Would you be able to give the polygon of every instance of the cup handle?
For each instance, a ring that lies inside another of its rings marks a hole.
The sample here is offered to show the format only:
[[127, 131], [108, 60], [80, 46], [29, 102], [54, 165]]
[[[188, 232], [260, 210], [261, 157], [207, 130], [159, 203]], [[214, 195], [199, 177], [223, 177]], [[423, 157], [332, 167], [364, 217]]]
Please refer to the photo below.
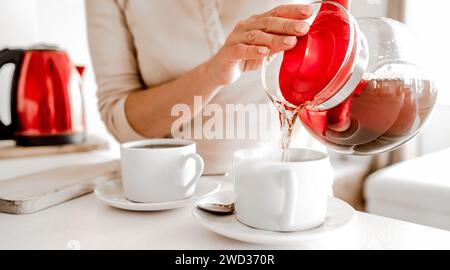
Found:
[[186, 161], [190, 159], [194, 159], [196, 163], [196, 171], [195, 175], [189, 183], [185, 186], [185, 190], [190, 190], [196, 183], [199, 180], [203, 173], [204, 167], [204, 162], [201, 156], [195, 153], [191, 153], [186, 156]]
[[284, 171], [280, 174], [280, 178], [282, 181], [285, 192], [285, 199], [284, 204], [279, 222], [281, 227], [287, 227], [287, 228], [291, 227], [294, 221], [297, 199], [296, 195], [297, 185], [297, 179], [296, 175], [293, 171], [289, 170], [290, 171]]

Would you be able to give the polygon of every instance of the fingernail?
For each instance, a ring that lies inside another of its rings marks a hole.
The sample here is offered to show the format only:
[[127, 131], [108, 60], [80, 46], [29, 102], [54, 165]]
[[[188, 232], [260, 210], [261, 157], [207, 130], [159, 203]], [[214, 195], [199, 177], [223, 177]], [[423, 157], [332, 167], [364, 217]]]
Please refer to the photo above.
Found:
[[263, 54], [261, 55], [265, 55], [268, 54], [269, 50], [269, 49], [265, 47], [262, 47], [258, 48], [258, 53]]
[[312, 15], [312, 8], [309, 6], [305, 6], [301, 8], [300, 7], [300, 11], [301, 15], [305, 16], [309, 16], [308, 17]]
[[297, 38], [295, 37], [287, 37], [284, 39], [284, 43], [287, 45], [295, 45], [297, 41]]
[[305, 34], [307, 33], [309, 29], [309, 25], [305, 23], [297, 23], [295, 26], [295, 31], [301, 34]]

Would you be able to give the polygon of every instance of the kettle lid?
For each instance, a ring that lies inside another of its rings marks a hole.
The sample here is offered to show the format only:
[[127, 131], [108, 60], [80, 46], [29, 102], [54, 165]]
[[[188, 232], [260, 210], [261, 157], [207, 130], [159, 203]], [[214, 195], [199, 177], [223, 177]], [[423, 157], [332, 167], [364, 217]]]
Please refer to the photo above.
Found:
[[58, 45], [47, 43], [40, 43], [31, 46], [25, 49], [27, 51], [55, 51], [64, 52], [64, 50], [60, 47]]

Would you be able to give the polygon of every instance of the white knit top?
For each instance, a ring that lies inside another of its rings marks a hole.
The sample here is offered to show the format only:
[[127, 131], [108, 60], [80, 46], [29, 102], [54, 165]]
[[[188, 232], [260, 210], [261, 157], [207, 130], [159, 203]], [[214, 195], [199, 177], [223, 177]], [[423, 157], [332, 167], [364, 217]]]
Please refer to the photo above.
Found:
[[[174, 79], [209, 59], [219, 50], [225, 39], [239, 20], [245, 19], [255, 14], [264, 12], [278, 5], [298, 1], [280, 0], [96, 0], [86, 2], [88, 28], [90, 48], [98, 86], [99, 108], [108, 129], [120, 142], [143, 139], [129, 124], [124, 109], [125, 99], [131, 92], [149, 88]], [[205, 160], [207, 172], [217, 172], [230, 171], [233, 152], [239, 149], [258, 146], [266, 140], [198, 140], [198, 150]], [[221, 106], [228, 104], [263, 104], [269, 102], [262, 88], [259, 72], [246, 73], [238, 82], [223, 89], [212, 102]], [[269, 140], [273, 142], [278, 136], [279, 128], [274, 128], [273, 136]], [[275, 111], [272, 115], [277, 118]]]

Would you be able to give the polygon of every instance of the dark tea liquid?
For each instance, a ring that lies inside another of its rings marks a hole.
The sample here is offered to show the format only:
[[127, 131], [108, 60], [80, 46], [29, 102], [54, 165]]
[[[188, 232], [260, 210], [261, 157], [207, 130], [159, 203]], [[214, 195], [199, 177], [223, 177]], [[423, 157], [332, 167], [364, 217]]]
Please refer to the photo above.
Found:
[[349, 154], [358, 154], [365, 155], [391, 149], [410, 139], [420, 131], [431, 112], [436, 100], [437, 95], [435, 87], [429, 80], [419, 79], [408, 79], [389, 78], [385, 79], [374, 79], [362, 81], [351, 97], [338, 106], [326, 111], [321, 111], [310, 109], [306, 106], [302, 106], [299, 113], [301, 119], [305, 127], [321, 142], [330, 147]]
[[186, 146], [186, 145], [168, 144], [154, 144], [156, 145], [152, 145], [138, 146], [133, 148], [140, 149], [170, 149], [182, 147]]

